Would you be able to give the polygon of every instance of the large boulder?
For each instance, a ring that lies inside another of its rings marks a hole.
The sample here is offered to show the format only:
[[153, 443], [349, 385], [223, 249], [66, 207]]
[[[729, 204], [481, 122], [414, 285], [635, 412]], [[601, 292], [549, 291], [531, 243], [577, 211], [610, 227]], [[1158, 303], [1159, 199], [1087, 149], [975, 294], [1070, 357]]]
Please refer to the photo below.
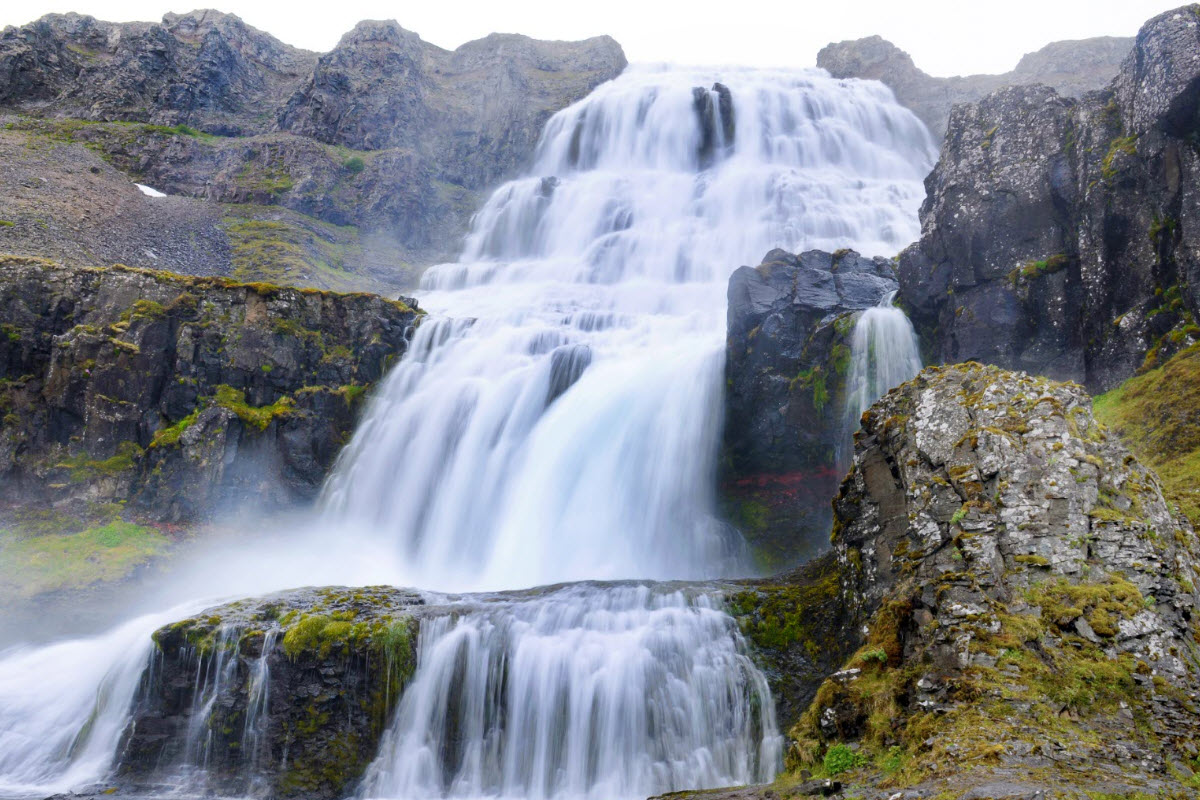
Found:
[[1190, 7], [1158, 16], [1146, 23], [1115, 81], [1106, 90], [1071, 101], [1042, 86], [1004, 89], [976, 104], [955, 107], [939, 163], [926, 182], [928, 196], [922, 208], [922, 239], [901, 255], [897, 269], [902, 298], [925, 342], [929, 360], [951, 362], [972, 359], [1083, 383], [1095, 392], [1112, 388], [1140, 368], [1153, 366], [1200, 335], [1194, 317], [1200, 297], [1195, 235], [1199, 157], [1191, 142], [1200, 132], [1196, 111], [1200, 94], [1200, 62], [1195, 55], [1197, 16]]
[[746, 535], [764, 572], [794, 565], [827, 548], [831, 521], [829, 504], [848, 459], [849, 436], [858, 420], [847, 417], [845, 390], [851, 363], [850, 338], [857, 312], [877, 305], [896, 287], [890, 262], [882, 258], [867, 259], [852, 251], [789, 253], [775, 249], [756, 267], [741, 267], [730, 277], [726, 354], [725, 423], [721, 483], [728, 517]]
[[1200, 663], [1194, 634], [1198, 541], [1188, 521], [1168, 508], [1155, 477], [1092, 417], [1089, 398], [1082, 388], [974, 364], [930, 369], [879, 401], [864, 417], [851, 471], [836, 502], [835, 552], [841, 567], [843, 600], [867, 631], [861, 650], [824, 684], [793, 736], [792, 765], [811, 764], [832, 748], [854, 742], [849, 767], [877, 761], [854, 778], [872, 784], [893, 769], [892, 785], [934, 784], [939, 791], [967, 791], [1007, 781], [1031, 791], [1182, 791], [1200, 730], [1194, 708]]

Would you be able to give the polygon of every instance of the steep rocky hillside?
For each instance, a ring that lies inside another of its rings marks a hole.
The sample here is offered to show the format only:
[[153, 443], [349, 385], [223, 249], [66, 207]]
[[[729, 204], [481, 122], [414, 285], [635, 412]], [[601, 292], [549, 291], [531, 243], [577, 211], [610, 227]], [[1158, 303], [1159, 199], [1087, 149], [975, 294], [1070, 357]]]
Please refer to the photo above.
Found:
[[1144, 26], [1118, 76], [1106, 90], [1073, 101], [1041, 86], [1006, 88], [975, 104], [955, 107], [940, 161], [926, 182], [928, 194], [921, 211], [922, 240], [902, 253], [897, 267], [902, 299], [923, 337], [929, 361], [950, 362], [972, 359], [1083, 383], [1093, 391], [1108, 391], [1140, 369], [1150, 369], [1200, 336], [1194, 315], [1200, 305], [1200, 260], [1197, 256], [1197, 187], [1200, 183], [1200, 6], [1190, 6], [1155, 17]]
[[[392, 22], [362, 22], [325, 56], [296, 50], [220, 11], [167, 14], [162, 23], [106, 23], [79, 14], [51, 15], [0, 35], [0, 117], [4, 163], [0, 196], [17, 194], [54, 207], [78, 190], [86, 203], [104, 200], [68, 178], [46, 177], [37, 153], [48, 151], [70, 163], [99, 157], [128, 177], [174, 196], [209, 200], [209, 208], [157, 205], [144, 226], [133, 216], [122, 233], [108, 235], [93, 225], [69, 225], [70, 208], [50, 218], [0, 205], [0, 218], [11, 224], [3, 250], [38, 256], [49, 239], [55, 256], [80, 265], [99, 262], [74, 256], [76, 252], [117, 253], [111, 259], [147, 268], [159, 265], [140, 240], [167, 239], [152, 223], [167, 217], [170, 229], [195, 236], [179, 247], [208, 251], [189, 258], [204, 265], [200, 272], [335, 288], [381, 288], [410, 286], [422, 266], [452, 257], [484, 190], [526, 163], [549, 116], [620, 73], [627, 63], [619, 45], [605, 36], [581, 42], [542, 42], [515, 35], [494, 35], [445, 52]], [[247, 234], [238, 220], [272, 223]], [[284, 259], [264, 257], [254, 249], [283, 252]]]
[[989, 93], [1005, 86], [1043, 84], [1050, 86], [1065, 96], [1078, 97], [1088, 91], [1102, 88], [1112, 79], [1133, 45], [1132, 38], [1106, 37], [1052, 43], [1033, 53], [1026, 54], [1012, 71], [1004, 74], [941, 78], [930, 76], [918, 68], [908, 54], [879, 36], [829, 44], [818, 53], [817, 65], [838, 78], [859, 78], [879, 80], [891, 88], [900, 102], [912, 110], [928, 127], [937, 140], [945, 135], [952, 107], [960, 103], [977, 101]]
[[353, 428], [366, 391], [403, 352], [418, 315], [411, 304], [367, 295], [345, 295], [125, 268], [70, 268], [37, 259], [2, 257], [0, 261], [0, 543], [6, 599], [124, 577], [131, 568], [162, 552], [170, 542], [161, 536], [249, 502], [258, 510], [280, 509], [311, 501]]
[[746, 536], [764, 573], [780, 571], [827, 549], [831, 519], [829, 502], [848, 465], [850, 436], [858, 422], [846, 413], [846, 384], [851, 362], [850, 338], [857, 312], [875, 306], [896, 287], [891, 263], [881, 258], [869, 259], [849, 250], [832, 254], [816, 251], [793, 255], [777, 249], [767, 254], [760, 266], [739, 268], [730, 279], [726, 353], [726, 407], [721, 484], [727, 516]]

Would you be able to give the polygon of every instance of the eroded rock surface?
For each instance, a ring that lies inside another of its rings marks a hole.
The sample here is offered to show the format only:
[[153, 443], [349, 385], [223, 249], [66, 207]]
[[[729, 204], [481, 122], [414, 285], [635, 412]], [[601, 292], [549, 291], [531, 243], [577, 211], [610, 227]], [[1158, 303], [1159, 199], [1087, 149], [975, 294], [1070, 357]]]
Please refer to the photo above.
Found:
[[1200, 13], [1190, 6], [1155, 17], [1143, 27], [1117, 78], [1103, 91], [1072, 100], [1038, 86], [1002, 89], [976, 104], [955, 107], [939, 163], [926, 182], [928, 196], [922, 208], [922, 239], [902, 254], [897, 269], [903, 301], [925, 341], [930, 362], [976, 360], [1084, 383], [1092, 391], [1106, 391], [1143, 367], [1152, 367], [1200, 335], [1194, 316], [1199, 302], [1200, 270], [1195, 233], [1200, 164], [1194, 140], [1200, 133], [1200, 56]]

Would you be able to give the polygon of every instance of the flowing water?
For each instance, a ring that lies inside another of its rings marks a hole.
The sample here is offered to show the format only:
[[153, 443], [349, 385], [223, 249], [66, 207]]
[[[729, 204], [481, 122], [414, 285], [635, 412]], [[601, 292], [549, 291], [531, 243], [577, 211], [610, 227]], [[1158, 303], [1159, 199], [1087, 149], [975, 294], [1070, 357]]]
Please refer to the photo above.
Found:
[[846, 394], [847, 438], [857, 429], [863, 413], [880, 397], [891, 389], [915, 377], [922, 367], [917, 336], [907, 316], [893, 304], [897, 292], [891, 292], [883, 298], [879, 305], [861, 313], [856, 322], [851, 339], [851, 365]]
[[[726, 281], [735, 267], [758, 262], [768, 249], [850, 248], [888, 256], [918, 236], [916, 212], [934, 153], [929, 133], [879, 84], [832, 80], [822, 72], [633, 68], [549, 120], [528, 174], [499, 188], [476, 216], [459, 262], [429, 269], [419, 299], [429, 315], [417, 330], [408, 354], [375, 391], [367, 415], [327, 484], [314, 529], [264, 561], [214, 562], [211, 588], [168, 616], [136, 620], [99, 638], [0, 653], [0, 794], [48, 793], [99, 779], [107, 772], [156, 625], [197, 610], [218, 595], [272, 590], [278, 586], [380, 580], [447, 591], [495, 589], [594, 579], [730, 577], [747, 571], [741, 537], [714, 516], [713, 480], [720, 427]], [[505, 601], [423, 624], [417, 670], [362, 789], [368, 797], [640, 798], [656, 792], [768, 779], [779, 764], [779, 743], [765, 681], [747, 658], [735, 625], [713, 600], [641, 588], [581, 585], [523, 601]], [[270, 690], [265, 661], [253, 685], [260, 711]], [[202, 767], [205, 741], [198, 728], [188, 758]], [[355, 541], [393, 556], [363, 559]], [[868, 365], [884, 355], [865, 332]], [[219, 670], [196, 676], [209, 689], [222, 678]]]

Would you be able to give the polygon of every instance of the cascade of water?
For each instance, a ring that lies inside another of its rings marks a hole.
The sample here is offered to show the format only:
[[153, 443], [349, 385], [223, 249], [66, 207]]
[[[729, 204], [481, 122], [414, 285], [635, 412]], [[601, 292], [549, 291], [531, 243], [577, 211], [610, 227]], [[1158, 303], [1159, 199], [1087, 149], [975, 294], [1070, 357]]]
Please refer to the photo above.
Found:
[[[924, 126], [879, 84], [834, 80], [818, 71], [633, 69], [549, 120], [529, 175], [499, 188], [477, 215], [460, 261], [428, 270], [421, 301], [435, 316], [419, 328], [411, 352], [383, 385], [327, 486], [324, 501], [330, 523], [355, 522], [393, 537], [425, 584], [447, 588], [497, 588], [586, 579], [710, 577], [747, 572], [739, 536], [714, 520], [712, 488], [720, 426], [724, 294], [729, 273], [773, 248], [853, 247], [870, 254], [893, 252], [918, 234], [915, 214], [934, 149]], [[470, 322], [438, 320], [447, 313]]]
[[[337, 541], [388, 540], [404, 560], [386, 580], [442, 589], [509, 588], [592, 578], [692, 578], [744, 572], [739, 537], [715, 520], [712, 487], [720, 428], [725, 291], [729, 272], [774, 248], [853, 247], [867, 254], [889, 254], [917, 236], [916, 211], [935, 149], [924, 127], [879, 84], [833, 80], [820, 71], [633, 69], [549, 120], [529, 175], [499, 188], [478, 213], [459, 262], [429, 269], [420, 299], [431, 315], [418, 329], [408, 354], [381, 385], [324, 491], [320, 558], [291, 560], [290, 585], [379, 580], [381, 561], [327, 545], [333, 525]], [[518, 604], [443, 620], [422, 634], [422, 663], [366, 785], [372, 795], [626, 798], [686, 787], [767, 779], [780, 760], [766, 685], [742, 654], [731, 619], [702, 600], [630, 599], [619, 590], [581, 590], [575, 601]], [[109, 767], [157, 626], [200, 610], [197, 604], [133, 622], [99, 638], [0, 653], [0, 794], [49, 794], [103, 778]], [[242, 594], [279, 588], [281, 566], [236, 586]], [[212, 665], [196, 702], [211, 703], [227, 665]], [[203, 765], [203, 731], [197, 729], [189, 753]], [[268, 683], [264, 670], [256, 704], [265, 709]], [[484, 727], [460, 737], [474, 719]]]
[[915, 377], [922, 368], [918, 341], [911, 323], [903, 311], [894, 305], [896, 292], [891, 292], [883, 298], [879, 305], [861, 313], [853, 330], [851, 342], [851, 369], [848, 377], [846, 399], [847, 431], [851, 434], [857, 429], [862, 415], [876, 400], [891, 389]]
[[270, 705], [270, 678], [269, 659], [279, 633], [272, 629], [265, 632], [260, 656], [254, 663], [250, 671], [247, 694], [248, 698], [242, 736], [243, 751], [247, 760], [247, 767], [251, 776], [257, 776], [262, 750], [266, 742], [266, 734], [267, 716]]
[[679, 593], [656, 594], [646, 587], [595, 588], [583, 585], [558, 590], [545, 597], [431, 620], [422, 625], [416, 674], [403, 696], [385, 741], [362, 786], [363, 796], [410, 799], [494, 797], [533, 800], [640, 797], [681, 789], [770, 781], [781, 762], [781, 742], [766, 680], [746, 655], [735, 622], [703, 596], [690, 601]]

